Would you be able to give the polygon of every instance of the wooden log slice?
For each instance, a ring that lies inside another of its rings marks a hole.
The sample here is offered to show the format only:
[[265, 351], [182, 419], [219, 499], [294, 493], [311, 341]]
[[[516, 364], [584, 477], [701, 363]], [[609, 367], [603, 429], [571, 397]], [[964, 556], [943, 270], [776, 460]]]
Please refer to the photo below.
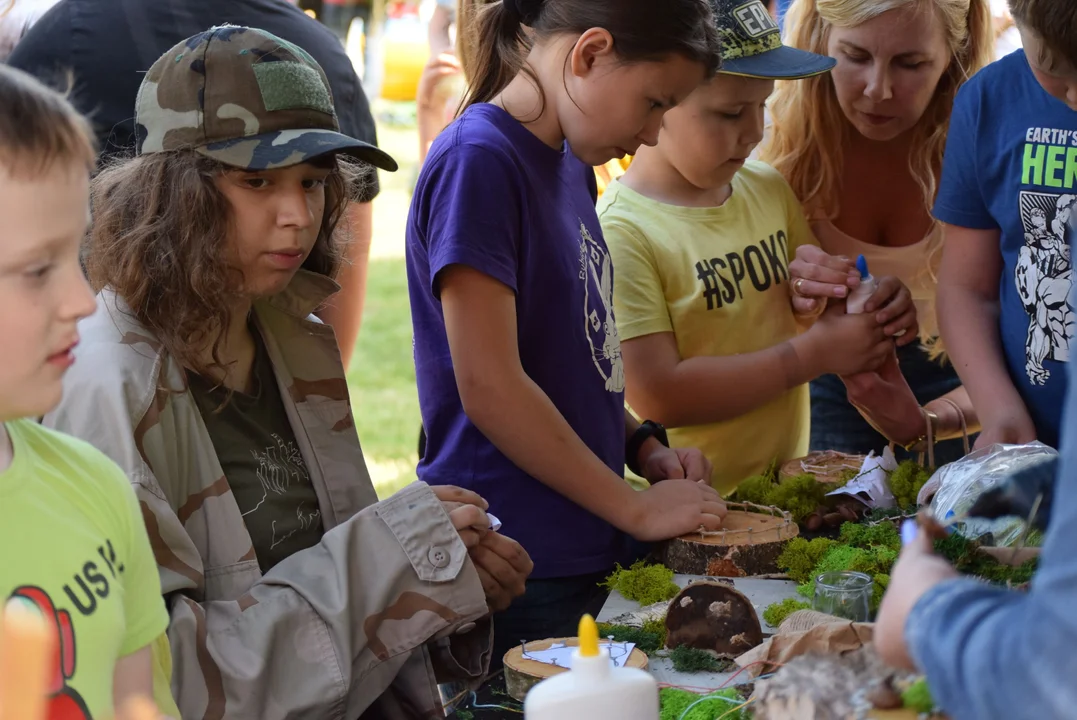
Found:
[[[523, 648], [517, 645], [504, 655], [504, 675], [508, 694], [518, 701], [523, 702], [529, 690], [543, 680], [568, 671], [568, 669], [525, 658]], [[539, 651], [548, 649], [557, 642], [570, 647], [578, 647], [578, 637], [530, 642], [526, 645], [528, 652]], [[635, 647], [624, 666], [646, 670], [648, 666], [648, 656]], [[608, 645], [608, 640], [600, 639], [600, 643], [604, 646]], [[614, 643], [616, 648], [621, 643]]]
[[[787, 513], [772, 509], [770, 514], [730, 509], [723, 523], [723, 530], [711, 532], [697, 532], [668, 541], [657, 548], [659, 561], [676, 573], [720, 577], [740, 577], [778, 573], [777, 559], [788, 541], [798, 536], [799, 528]], [[729, 508], [751, 506], [746, 503], [728, 503]]]
[[779, 479], [807, 474], [815, 476], [818, 481], [835, 485], [835, 489], [845, 484], [844, 477], [850, 469], [859, 472], [866, 456], [858, 455], [851, 455], [834, 451], [812, 452], [807, 456], [790, 460], [781, 465], [779, 472]]
[[686, 646], [714, 652], [720, 656], [735, 657], [762, 643], [763, 638], [759, 618], [752, 604], [745, 595], [723, 583], [703, 581], [689, 585], [671, 602], [666, 618], [667, 638], [667, 647], [671, 649]]

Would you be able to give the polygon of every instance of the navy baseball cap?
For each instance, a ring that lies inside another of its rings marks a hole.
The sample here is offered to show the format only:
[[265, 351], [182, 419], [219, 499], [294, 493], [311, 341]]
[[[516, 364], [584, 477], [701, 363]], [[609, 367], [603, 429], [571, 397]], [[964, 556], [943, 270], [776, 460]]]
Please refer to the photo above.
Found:
[[761, 0], [711, 0], [722, 44], [720, 73], [763, 79], [798, 79], [812, 77], [829, 71], [836, 65], [836, 59], [786, 46], [782, 43], [780, 28]]

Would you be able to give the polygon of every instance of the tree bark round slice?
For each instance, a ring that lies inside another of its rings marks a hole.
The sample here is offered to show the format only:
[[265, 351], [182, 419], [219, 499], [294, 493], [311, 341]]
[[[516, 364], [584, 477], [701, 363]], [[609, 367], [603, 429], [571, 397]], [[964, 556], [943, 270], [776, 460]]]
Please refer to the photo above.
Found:
[[737, 657], [763, 642], [763, 637], [759, 618], [752, 604], [745, 595], [723, 583], [703, 581], [689, 585], [671, 602], [666, 619], [667, 637], [667, 647], [671, 649], [684, 646], [716, 652], [719, 656]]
[[[523, 646], [517, 645], [507, 652], [504, 657], [504, 673], [507, 691], [516, 701], [523, 702], [529, 690], [543, 680], [568, 671], [568, 669], [525, 658]], [[526, 643], [527, 653], [548, 649], [557, 642], [570, 647], [578, 647], [578, 638], [564, 638], [530, 642]], [[646, 670], [648, 666], [648, 656], [635, 647], [624, 666]], [[607, 646], [609, 641], [601, 640], [602, 645]], [[622, 643], [614, 643], [615, 648]]]
[[719, 577], [739, 577], [774, 574], [779, 572], [776, 561], [788, 541], [798, 536], [799, 528], [788, 514], [773, 508], [762, 508], [745, 503], [728, 503], [728, 507], [749, 507], [768, 510], [770, 514], [730, 509], [723, 523], [723, 530], [711, 532], [697, 532], [667, 541], [658, 548], [659, 561], [676, 573]]

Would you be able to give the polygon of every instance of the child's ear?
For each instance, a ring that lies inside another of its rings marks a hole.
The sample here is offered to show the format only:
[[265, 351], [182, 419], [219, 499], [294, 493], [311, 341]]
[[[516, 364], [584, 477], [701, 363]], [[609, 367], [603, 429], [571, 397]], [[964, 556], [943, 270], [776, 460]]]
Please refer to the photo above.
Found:
[[581, 77], [585, 75], [601, 60], [611, 58], [614, 53], [614, 41], [609, 31], [603, 28], [591, 28], [582, 34], [575, 44], [570, 54], [569, 60], [570, 70], [573, 75]]

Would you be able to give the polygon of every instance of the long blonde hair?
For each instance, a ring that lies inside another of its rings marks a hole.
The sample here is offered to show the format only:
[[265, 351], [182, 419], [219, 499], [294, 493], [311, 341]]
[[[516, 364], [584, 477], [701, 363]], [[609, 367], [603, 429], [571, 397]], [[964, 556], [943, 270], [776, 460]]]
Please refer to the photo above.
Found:
[[[922, 191], [926, 208], [933, 206], [954, 97], [962, 84], [994, 58], [994, 36], [988, 0], [796, 0], [787, 15], [788, 45], [826, 55], [831, 27], [856, 27], [888, 11], [909, 7], [934, 7], [945, 26], [951, 57], [950, 65], [940, 79], [934, 97], [916, 127], [908, 167]], [[781, 82], [772, 102], [772, 127], [761, 151], [761, 159], [775, 167], [788, 180], [810, 219], [834, 219], [840, 213], [839, 200], [844, 143], [854, 131], [840, 108], [829, 73], [809, 79]]]

